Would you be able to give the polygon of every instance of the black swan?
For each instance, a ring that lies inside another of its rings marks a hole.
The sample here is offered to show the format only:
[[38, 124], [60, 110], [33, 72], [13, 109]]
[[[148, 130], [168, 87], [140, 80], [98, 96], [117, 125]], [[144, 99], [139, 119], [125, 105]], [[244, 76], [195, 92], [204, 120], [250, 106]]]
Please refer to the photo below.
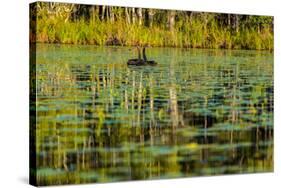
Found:
[[138, 58], [136, 59], [129, 59], [127, 62], [128, 65], [144, 65], [145, 63], [143, 59], [141, 59], [140, 47], [138, 46], [137, 45], [138, 54]]
[[149, 65], [155, 65], [158, 63], [156, 61], [152, 60], [147, 60], [147, 58], [145, 52], [145, 47], [143, 47], [143, 58], [145, 63]]
[[127, 63], [127, 65], [138, 65], [136, 66], [143, 65], [156, 65], [157, 63], [153, 60], [147, 60], [146, 54], [145, 51], [146, 46], [144, 46], [142, 51], [143, 59], [141, 59], [140, 47], [138, 46], [137, 45], [138, 54], [138, 58], [136, 59], [129, 59]]

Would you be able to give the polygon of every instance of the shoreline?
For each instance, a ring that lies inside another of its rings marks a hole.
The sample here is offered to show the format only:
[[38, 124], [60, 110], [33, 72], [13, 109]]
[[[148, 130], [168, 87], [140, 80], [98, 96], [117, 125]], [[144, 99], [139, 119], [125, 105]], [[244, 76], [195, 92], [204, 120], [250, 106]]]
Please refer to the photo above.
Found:
[[[150, 46], [150, 48], [173, 48], [177, 49], [194, 50], [217, 50], [234, 51], [253, 51], [264, 52], [268, 52], [273, 54], [274, 53], [274, 49], [237, 49], [219, 48], [198, 48], [182, 47], [164, 46]], [[40, 42], [30, 42], [30, 44], [48, 45], [63, 45], [68, 46], [66, 45], [73, 46], [84, 46], [101, 47], [121, 47], [134, 48], [137, 46], [115, 45], [105, 45], [87, 44], [83, 44], [65, 43], [58, 43]]]

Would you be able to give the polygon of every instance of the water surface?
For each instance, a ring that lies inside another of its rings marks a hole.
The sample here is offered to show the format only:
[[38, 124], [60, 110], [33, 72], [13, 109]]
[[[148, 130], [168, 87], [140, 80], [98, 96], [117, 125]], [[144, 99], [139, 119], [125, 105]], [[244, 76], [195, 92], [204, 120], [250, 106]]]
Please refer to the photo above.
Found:
[[199, 50], [171, 48], [147, 48], [147, 56], [157, 61], [157, 66], [127, 67], [126, 60], [137, 57], [136, 49], [125, 47], [107, 47], [37, 44], [36, 82], [37, 86], [36, 115], [36, 148], [37, 180], [40, 185], [56, 184], [121, 181], [226, 174], [264, 172], [273, 171], [273, 55], [267, 52], [253, 51]]

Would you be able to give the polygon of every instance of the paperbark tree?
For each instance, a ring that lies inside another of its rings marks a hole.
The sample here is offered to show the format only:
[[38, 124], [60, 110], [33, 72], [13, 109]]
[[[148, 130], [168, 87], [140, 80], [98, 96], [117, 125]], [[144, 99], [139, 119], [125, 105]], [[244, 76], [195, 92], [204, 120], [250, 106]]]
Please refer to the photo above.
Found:
[[137, 10], [138, 20], [138, 24], [141, 25], [142, 25], [142, 21], [143, 17], [142, 12], [142, 8], [138, 8]]
[[168, 12], [168, 23], [170, 31], [174, 31], [175, 21], [175, 19], [176, 11], [172, 10]]
[[155, 10], [153, 9], [148, 9], [148, 19], [149, 27], [152, 27], [153, 25], [153, 19], [155, 12]]

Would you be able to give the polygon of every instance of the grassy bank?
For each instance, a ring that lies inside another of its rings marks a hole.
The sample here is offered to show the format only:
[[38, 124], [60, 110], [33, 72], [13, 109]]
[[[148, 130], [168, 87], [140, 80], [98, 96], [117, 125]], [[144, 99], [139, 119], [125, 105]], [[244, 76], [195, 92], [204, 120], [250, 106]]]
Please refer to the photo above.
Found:
[[[106, 45], [114, 45], [129, 46], [147, 44], [152, 46], [169, 47], [209, 48], [242, 49], [273, 50], [273, 32], [270, 25], [266, 24], [261, 27], [256, 27], [257, 23], [248, 23], [248, 27], [244, 27], [243, 19], [240, 23], [239, 31], [235, 31], [232, 27], [220, 24], [217, 14], [208, 13], [204, 16], [197, 14], [200, 16], [193, 16], [192, 19], [185, 19], [188, 17], [181, 17], [179, 12], [179, 16], [175, 17], [175, 22], [172, 29], [167, 27], [167, 20], [160, 19], [159, 16], [154, 18], [154, 24], [148, 26], [144, 24], [135, 23], [128, 24], [126, 17], [120, 13], [118, 17], [115, 15], [114, 20], [110, 19], [101, 19], [99, 13], [93, 15], [89, 17], [81, 16], [75, 19], [65, 19], [65, 17], [55, 16], [51, 16], [44, 12], [38, 12], [37, 16], [36, 39], [32, 39], [37, 42], [48, 43], [83, 44]], [[159, 15], [164, 14], [160, 12]]]

